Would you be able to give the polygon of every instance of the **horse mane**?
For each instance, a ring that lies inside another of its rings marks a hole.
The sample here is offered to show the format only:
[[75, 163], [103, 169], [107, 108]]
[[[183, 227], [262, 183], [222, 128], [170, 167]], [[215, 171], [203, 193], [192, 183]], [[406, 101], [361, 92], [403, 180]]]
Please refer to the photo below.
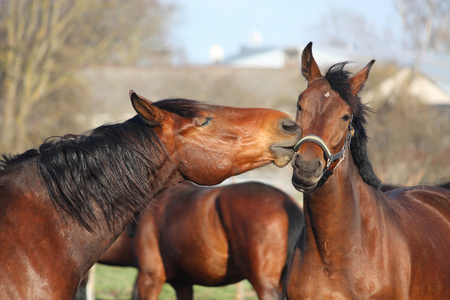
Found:
[[15, 155], [9, 154], [1, 154], [0, 161], [0, 171], [1, 171], [5, 170], [8, 165], [15, 163], [19, 163], [28, 159], [39, 155], [39, 153], [37, 149], [30, 149], [24, 152], [25, 153]]
[[148, 204], [148, 199], [153, 196], [157, 183], [152, 180], [156, 172], [167, 158], [164, 149], [154, 131], [136, 116], [122, 124], [105, 125], [95, 129], [90, 135], [69, 135], [49, 140], [39, 147], [38, 167], [41, 177], [47, 185], [48, 191], [53, 203], [57, 209], [61, 209], [73, 217], [88, 230], [92, 231], [92, 224], [100, 224], [94, 211], [98, 209], [102, 212], [110, 230], [118, 224], [122, 225]]
[[[154, 130], [153, 126], [142, 120], [138, 115], [123, 123], [104, 125], [92, 130], [90, 134], [82, 135], [68, 135], [48, 139], [38, 149], [30, 150], [21, 155], [10, 157], [3, 156], [3, 160], [0, 164], [4, 169], [9, 164], [19, 160], [28, 152], [38, 156], [38, 168], [41, 179], [45, 182], [50, 197], [56, 209], [64, 211], [76, 220], [89, 231], [93, 231], [93, 226], [100, 224], [95, 211], [101, 211], [111, 232], [116, 225], [126, 227], [126, 221], [134, 218], [136, 214], [145, 208], [155, 193], [161, 189], [160, 184], [155, 176], [165, 161], [170, 159]], [[196, 116], [206, 106], [199, 102], [185, 99], [166, 99], [154, 103], [155, 106], [187, 118]]]
[[367, 123], [367, 116], [373, 111], [366, 105], [362, 103], [360, 97], [357, 95], [353, 95], [350, 84], [348, 80], [351, 74], [349, 71], [344, 70], [344, 68], [348, 62], [342, 62], [331, 66], [326, 73], [325, 77], [333, 90], [337, 92], [340, 96], [350, 107], [354, 115], [352, 123], [355, 132], [350, 145], [353, 160], [358, 168], [363, 181], [377, 189], [381, 186], [381, 182], [375, 173], [368, 157], [367, 145], [368, 139], [365, 127]]

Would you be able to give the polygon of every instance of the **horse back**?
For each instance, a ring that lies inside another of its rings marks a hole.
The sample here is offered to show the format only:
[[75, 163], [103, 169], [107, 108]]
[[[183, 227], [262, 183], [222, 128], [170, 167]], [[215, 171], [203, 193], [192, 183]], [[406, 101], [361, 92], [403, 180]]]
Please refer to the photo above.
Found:
[[436, 186], [415, 186], [413, 187], [409, 187], [392, 190], [386, 193], [390, 200], [391, 205], [398, 206], [394, 204], [399, 204], [401, 208], [409, 213], [413, 217], [422, 218], [419, 216], [423, 215], [423, 218], [431, 218], [434, 216], [432, 223], [442, 223], [448, 225], [450, 224], [450, 190], [448, 189]]
[[422, 242], [450, 253], [450, 217], [450, 190], [443, 188], [432, 186], [417, 186], [393, 190], [387, 193], [391, 219], [400, 227], [403, 233], [411, 243], [418, 242], [410, 247], [414, 249], [423, 248], [419, 245]]

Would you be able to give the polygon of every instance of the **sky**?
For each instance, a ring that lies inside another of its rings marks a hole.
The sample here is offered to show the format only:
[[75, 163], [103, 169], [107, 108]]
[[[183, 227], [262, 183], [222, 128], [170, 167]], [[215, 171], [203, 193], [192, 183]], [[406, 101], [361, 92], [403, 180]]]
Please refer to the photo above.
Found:
[[397, 13], [395, 0], [319, 0], [313, 1], [293, 0], [168, 0], [177, 5], [178, 9], [172, 35], [172, 42], [176, 47], [184, 49], [184, 55], [187, 62], [197, 64], [206, 64], [209, 60], [209, 48], [213, 45], [222, 45], [224, 52], [224, 58], [229, 57], [238, 53], [242, 46], [250, 45], [250, 38], [255, 31], [261, 35], [261, 46], [297, 46], [304, 47], [310, 41], [317, 43], [326, 43], [332, 32], [336, 31], [343, 36], [354, 34], [362, 29], [369, 32], [363, 39], [378, 41], [373, 45], [381, 48], [383, 36], [400, 34], [401, 22]]

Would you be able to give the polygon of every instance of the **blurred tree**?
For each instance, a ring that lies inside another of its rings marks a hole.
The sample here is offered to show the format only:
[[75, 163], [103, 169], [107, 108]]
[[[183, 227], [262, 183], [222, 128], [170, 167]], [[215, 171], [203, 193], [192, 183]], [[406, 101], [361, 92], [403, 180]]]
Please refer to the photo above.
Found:
[[337, 8], [326, 12], [321, 19], [320, 26], [316, 26], [317, 34], [326, 40], [326, 42], [332, 45], [336, 45], [342, 47], [354, 45], [363, 45], [367, 49], [379, 47], [381, 45], [391, 44], [395, 38], [392, 34], [391, 30], [382, 26], [382, 23], [374, 23], [369, 19], [357, 14]]
[[397, 0], [398, 9], [401, 16], [405, 33], [406, 39], [405, 43], [407, 48], [416, 51], [419, 55], [425, 53], [430, 50], [437, 52], [450, 52], [450, 1], [434, 0]]
[[408, 93], [403, 93], [395, 96], [395, 101], [390, 101], [386, 99], [381, 99], [373, 105], [377, 113], [369, 116], [368, 134], [371, 138], [369, 144], [369, 154], [376, 173], [386, 183], [403, 185], [436, 184], [450, 180], [449, 157], [449, 142], [450, 122], [448, 122], [448, 111], [439, 109], [423, 103]]
[[[70, 88], [76, 84], [72, 76], [77, 69], [88, 64], [136, 63], [145, 59], [147, 63], [158, 63], [162, 60], [166, 63], [170, 58], [170, 49], [168, 45], [167, 34], [174, 7], [159, 0], [122, 1], [118, 0], [102, 1], [66, 0], [0, 0], [0, 151], [21, 151], [29, 147], [32, 139], [31, 133], [45, 135], [35, 131], [42, 124], [43, 119], [35, 117], [36, 107], [46, 101], [50, 109], [58, 99], [66, 103], [74, 103], [69, 95], [77, 96], [76, 88]], [[46, 122], [55, 123], [68, 114], [60, 113], [52, 118], [46, 115]]]

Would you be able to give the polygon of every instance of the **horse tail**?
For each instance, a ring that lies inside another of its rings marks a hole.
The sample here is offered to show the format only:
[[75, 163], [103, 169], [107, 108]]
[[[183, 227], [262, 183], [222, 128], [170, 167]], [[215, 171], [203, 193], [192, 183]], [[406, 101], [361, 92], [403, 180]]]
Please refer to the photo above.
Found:
[[284, 295], [287, 274], [296, 243], [303, 229], [304, 225], [304, 215], [302, 210], [295, 202], [291, 197], [285, 195], [284, 203], [284, 207], [288, 217], [289, 224], [288, 231], [287, 250], [286, 261], [280, 279], [280, 285]]

